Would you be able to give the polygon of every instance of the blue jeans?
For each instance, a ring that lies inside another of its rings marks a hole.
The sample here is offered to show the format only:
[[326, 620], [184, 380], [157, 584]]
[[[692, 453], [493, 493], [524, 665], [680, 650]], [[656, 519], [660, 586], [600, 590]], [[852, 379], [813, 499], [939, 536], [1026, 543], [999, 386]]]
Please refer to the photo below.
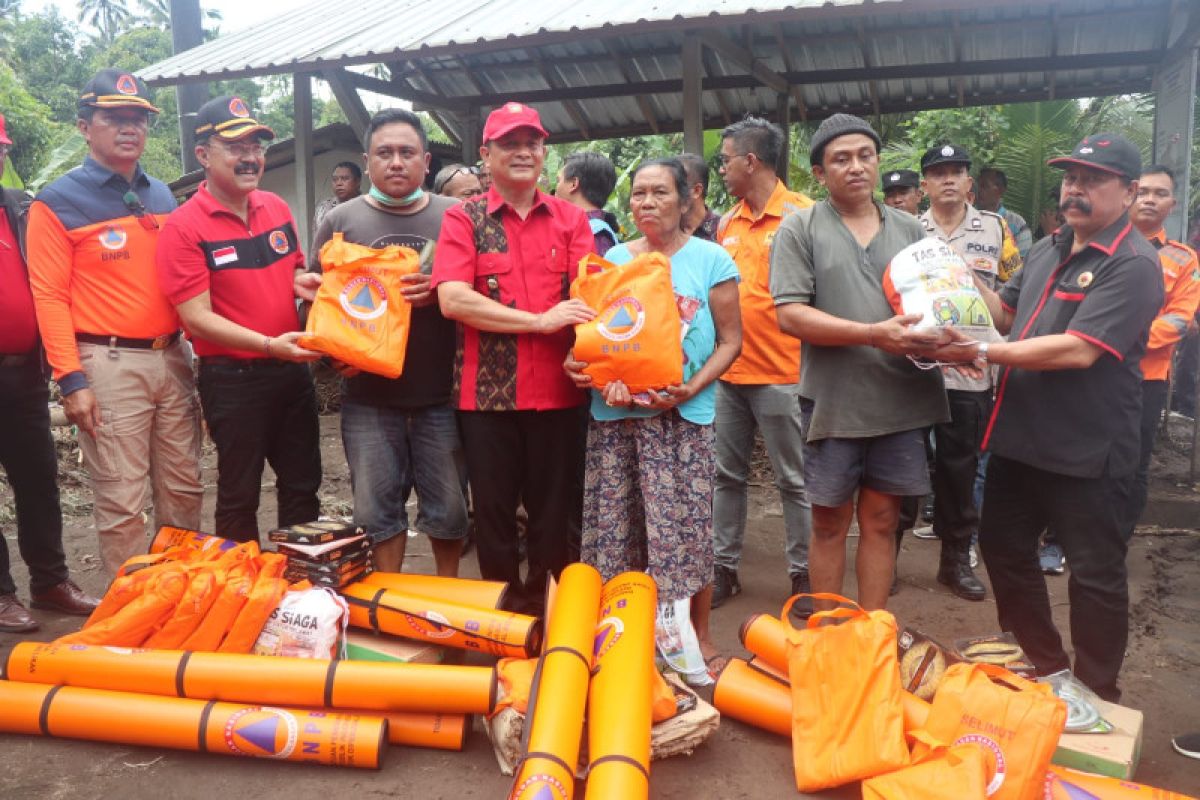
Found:
[[762, 433], [782, 502], [789, 575], [807, 570], [809, 541], [812, 529], [811, 508], [805, 488], [802, 457], [803, 435], [801, 430], [798, 388], [794, 385], [742, 385], [719, 381], [717, 385], [715, 429], [717, 470], [713, 501], [714, 563], [735, 571], [740, 561], [747, 514], [747, 484], [756, 428]]
[[454, 411], [447, 406], [434, 406], [413, 410], [345, 403], [341, 413], [343, 443], [351, 477], [355, 523], [363, 527], [377, 544], [404, 533], [410, 528], [410, 522], [405, 506], [414, 487], [420, 503], [414, 529], [433, 538], [460, 539], [466, 535], [468, 526], [467, 505], [463, 490], [465, 464]]

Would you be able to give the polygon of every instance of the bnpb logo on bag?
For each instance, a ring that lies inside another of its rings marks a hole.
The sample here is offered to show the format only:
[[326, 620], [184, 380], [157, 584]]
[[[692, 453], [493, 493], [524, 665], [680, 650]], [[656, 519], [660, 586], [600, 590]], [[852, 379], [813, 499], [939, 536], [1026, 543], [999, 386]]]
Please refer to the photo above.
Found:
[[567, 796], [566, 788], [562, 782], [552, 776], [541, 774], [536, 774], [521, 783], [512, 795], [519, 800], [566, 800]]
[[995, 773], [987, 788], [987, 795], [990, 797], [1000, 789], [1006, 779], [1006, 763], [1003, 751], [997, 742], [990, 737], [980, 734], [968, 734], [958, 738], [953, 745], [969, 743], [977, 744], [992, 752], [995, 764]]
[[345, 312], [356, 319], [365, 320], [374, 320], [387, 312], [387, 294], [383, 283], [371, 275], [358, 275], [347, 281], [339, 297], [340, 304]]
[[624, 627], [622, 619], [615, 617], [608, 617], [601, 621], [597, 627], [593, 648], [594, 658], [598, 659], [605, 655], [616, 643], [622, 636]]
[[287, 758], [294, 752], [298, 737], [298, 722], [292, 714], [284, 710], [266, 707], [256, 707], [237, 711], [230, 716], [224, 727], [224, 740], [231, 752], [239, 755], [283, 759]]
[[636, 336], [645, 325], [646, 315], [643, 307], [639, 301], [631, 296], [624, 296], [609, 304], [600, 314], [596, 331], [606, 339], [616, 342], [626, 341]]

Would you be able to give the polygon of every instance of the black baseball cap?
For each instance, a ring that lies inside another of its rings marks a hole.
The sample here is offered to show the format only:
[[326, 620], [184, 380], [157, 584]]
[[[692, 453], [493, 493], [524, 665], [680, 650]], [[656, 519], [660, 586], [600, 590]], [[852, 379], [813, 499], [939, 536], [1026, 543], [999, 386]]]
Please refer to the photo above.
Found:
[[1119, 134], [1109, 133], [1098, 133], [1086, 137], [1077, 145], [1071, 155], [1048, 160], [1047, 165], [1065, 168], [1072, 164], [1089, 167], [1121, 176], [1128, 180], [1138, 179], [1142, 172], [1142, 162], [1140, 150], [1129, 140]]
[[248, 106], [241, 97], [225, 95], [213, 99], [205, 103], [197, 112], [194, 133], [196, 141], [203, 141], [214, 135], [224, 141], [234, 141], [256, 134], [261, 138], [275, 139], [274, 131], [251, 116]]
[[885, 193], [890, 189], [899, 188], [918, 188], [920, 184], [920, 177], [917, 172], [905, 169], [906, 170], [896, 170], [885, 173], [881, 179], [882, 188]]
[[149, 91], [145, 83], [130, 72], [112, 68], [99, 70], [84, 87], [78, 100], [78, 106], [80, 110], [91, 108], [132, 108], [141, 109], [151, 113], [160, 113], [160, 109], [151, 104]]
[[922, 157], [920, 164], [922, 175], [928, 167], [940, 164], [951, 163], [963, 164], [969, 169], [971, 162], [971, 157], [965, 149], [953, 144], [945, 144], [929, 148]]

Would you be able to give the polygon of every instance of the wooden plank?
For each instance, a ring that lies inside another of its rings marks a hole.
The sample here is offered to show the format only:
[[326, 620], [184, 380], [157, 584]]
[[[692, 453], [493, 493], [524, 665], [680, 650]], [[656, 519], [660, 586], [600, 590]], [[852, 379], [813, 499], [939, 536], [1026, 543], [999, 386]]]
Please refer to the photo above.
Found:
[[360, 141], [364, 138], [370, 119], [370, 115], [362, 101], [355, 86], [346, 79], [347, 71], [342, 69], [332, 69], [324, 71], [321, 75], [329, 85], [334, 96], [346, 117], [349, 124]]
[[704, 128], [702, 92], [701, 38], [694, 34], [689, 34], [684, 37], [681, 56], [682, 60], [682, 111], [685, 152], [690, 152], [703, 156], [703, 134]]
[[295, 217], [298, 239], [306, 249], [312, 232], [310, 228], [315, 212], [315, 188], [313, 170], [313, 127], [311, 75], [307, 73], [295, 73], [293, 79], [294, 158], [298, 207]]

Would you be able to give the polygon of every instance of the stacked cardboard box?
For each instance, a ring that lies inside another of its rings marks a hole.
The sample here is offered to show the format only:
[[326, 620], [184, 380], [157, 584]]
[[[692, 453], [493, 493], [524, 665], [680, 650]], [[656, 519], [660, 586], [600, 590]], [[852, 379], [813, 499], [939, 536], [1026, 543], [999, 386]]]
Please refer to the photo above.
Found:
[[324, 586], [338, 590], [368, 575], [372, 570], [372, 555], [370, 539], [351, 523], [321, 520], [272, 531], [267, 537], [279, 545], [279, 551], [287, 556], [288, 562], [284, 577], [293, 582], [307, 580], [318, 586]]

